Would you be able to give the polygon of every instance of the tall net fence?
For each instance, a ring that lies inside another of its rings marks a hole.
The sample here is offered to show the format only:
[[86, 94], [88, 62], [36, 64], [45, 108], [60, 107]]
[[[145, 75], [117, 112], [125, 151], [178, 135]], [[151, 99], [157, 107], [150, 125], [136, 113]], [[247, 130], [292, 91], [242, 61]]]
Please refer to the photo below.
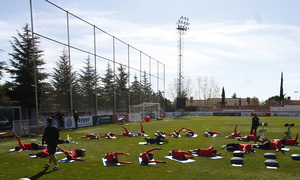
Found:
[[[71, 116], [72, 109], [76, 109], [81, 115], [103, 115], [129, 113], [131, 106], [142, 104], [144, 102], [159, 103], [163, 110], [165, 106], [164, 101], [165, 93], [165, 65], [142, 51], [103, 30], [97, 26], [87, 21], [59, 6], [49, 1], [41, 1], [37, 0], [32, 3], [31, 9], [32, 19], [31, 23], [34, 35], [39, 38], [39, 48], [44, 51], [43, 60], [47, 63], [44, 67], [48, 74], [50, 75], [47, 80], [51, 87], [44, 86], [38, 95], [39, 109], [39, 114], [41, 119], [54, 113], [58, 110], [62, 111], [66, 116]], [[70, 73], [74, 73], [75, 81], [64, 83], [65, 91], [60, 91], [53, 85], [55, 80], [54, 76], [58, 68], [58, 63], [62, 60], [66, 60], [66, 66], [70, 66]], [[86, 80], [79, 79], [87, 72], [87, 62], [89, 62], [90, 72], [93, 76]], [[87, 81], [92, 83], [86, 86]]]

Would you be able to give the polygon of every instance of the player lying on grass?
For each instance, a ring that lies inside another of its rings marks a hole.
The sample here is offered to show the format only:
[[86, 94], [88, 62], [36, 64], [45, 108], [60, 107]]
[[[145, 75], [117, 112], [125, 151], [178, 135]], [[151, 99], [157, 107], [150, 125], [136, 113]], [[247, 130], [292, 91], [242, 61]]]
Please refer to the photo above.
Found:
[[140, 123], [141, 127], [141, 129], [137, 132], [138, 136], [143, 136], [145, 133], [145, 131], [144, 131], [142, 123]]
[[206, 156], [211, 157], [221, 155], [221, 153], [217, 153], [217, 149], [216, 151], [213, 146], [210, 147], [206, 149], [202, 148], [195, 149], [193, 150], [189, 150], [190, 153], [194, 154], [198, 154], [200, 156]]
[[271, 141], [267, 141], [262, 144], [253, 144], [253, 147], [261, 149], [275, 149], [277, 153], [282, 148], [285, 146], [281, 143], [281, 140], [277, 140], [272, 142]]
[[127, 127], [121, 126], [125, 131], [122, 135], [118, 135], [121, 136], [126, 136], [130, 137], [137, 136], [143, 136], [145, 133], [144, 129], [143, 131], [143, 126], [141, 122], [141, 131], [140, 129], [137, 133], [133, 133], [126, 128]]
[[245, 153], [249, 153], [254, 152], [254, 149], [253, 149], [251, 144], [244, 144], [234, 143], [230, 143], [228, 144], [223, 148], [226, 148], [226, 150], [231, 151], [239, 150], [244, 152]]
[[188, 131], [186, 134], [183, 134], [188, 137], [193, 137], [194, 135], [194, 131], [192, 129], [186, 128], [184, 129]]
[[19, 145], [15, 147], [15, 150], [19, 152], [22, 152], [24, 150], [38, 150], [45, 149], [45, 148], [42, 144], [34, 143], [22, 143], [18, 135], [14, 132], [13, 132], [16, 137], [18, 141]]
[[118, 155], [123, 155], [130, 156], [130, 154], [122, 152], [110, 152], [106, 154], [106, 158], [109, 163], [112, 164], [122, 163], [131, 164], [132, 162], [119, 161], [118, 159]]
[[234, 132], [227, 136], [225, 137], [228, 138], [232, 138], [232, 139], [237, 137], [241, 137], [240, 132], [238, 132], [236, 131], [238, 126], [238, 123], [235, 127]]
[[78, 157], [84, 157], [86, 154], [86, 150], [84, 149], [76, 149], [69, 151], [63, 149], [59, 147], [58, 147], [60, 151], [64, 152], [64, 153], [66, 156], [68, 160], [84, 161], [87, 159], [82, 159]]
[[70, 141], [68, 140], [63, 140], [59, 139], [58, 142], [58, 144], [70, 143]]
[[49, 155], [48, 149], [44, 149], [44, 150], [37, 153], [30, 153], [30, 155], [36, 155], [36, 157], [48, 157]]
[[163, 136], [163, 135], [167, 136], [171, 136], [174, 134], [172, 133], [163, 132], [158, 130], [157, 131], [157, 132], [153, 134], [156, 136]]
[[168, 139], [160, 135], [160, 136], [155, 137], [157, 138], [145, 137], [145, 139], [147, 143], [147, 145], [154, 144], [160, 144], [162, 142], [163, 143], [164, 142], [168, 142]]
[[118, 136], [118, 134], [110, 132], [109, 132], [104, 135], [100, 137], [104, 137], [110, 139], [114, 137], [114, 136]]
[[151, 162], [160, 163], [166, 163], [165, 161], [155, 160], [153, 160], [153, 155], [152, 151], [157, 150], [161, 150], [161, 148], [154, 148], [150, 149], [145, 152], [141, 155], [142, 161], [144, 164], [153, 163]]
[[203, 135], [206, 137], [211, 137], [215, 135], [216, 134], [217, 135], [221, 135], [221, 133], [219, 132], [214, 131], [210, 131], [208, 128], [207, 131], [202, 134]]
[[178, 131], [175, 129], [172, 135], [172, 137], [178, 138], [180, 134], [180, 132], [184, 129], [186, 129], [184, 127], [182, 128]]
[[290, 139], [282, 138], [280, 139], [282, 144], [287, 145], [296, 145], [299, 143], [297, 141], [299, 132], [298, 132], [295, 139]]
[[244, 142], [252, 141], [256, 141], [254, 142], [259, 141], [260, 141], [259, 138], [260, 140], [260, 136], [256, 136], [256, 135], [253, 130], [252, 128], [252, 135], [248, 135], [237, 137], [235, 138], [239, 141], [246, 141]]
[[166, 134], [168, 133], [157, 130], [156, 133], [153, 134], [156, 136], [166, 136]]
[[87, 136], [77, 137], [80, 138], [87, 138], [94, 139], [98, 139], [101, 137], [97, 134], [95, 133], [91, 133], [89, 134], [85, 135]]
[[183, 128], [178, 131], [175, 129], [173, 133], [162, 132], [162, 131], [157, 130], [157, 131], [158, 132], [154, 133], [156, 136], [160, 135], [171, 136], [176, 138], [179, 137], [180, 133], [183, 129], [186, 129], [184, 128]]
[[121, 125], [121, 127], [126, 131], [121, 135], [118, 136], [125, 136], [132, 137], [133, 135], [134, 134], [125, 127]]
[[179, 150], [172, 150], [174, 151], [170, 152], [170, 156], [171, 154], [173, 158], [181, 160], [187, 160], [195, 157], [193, 155], [192, 153]]

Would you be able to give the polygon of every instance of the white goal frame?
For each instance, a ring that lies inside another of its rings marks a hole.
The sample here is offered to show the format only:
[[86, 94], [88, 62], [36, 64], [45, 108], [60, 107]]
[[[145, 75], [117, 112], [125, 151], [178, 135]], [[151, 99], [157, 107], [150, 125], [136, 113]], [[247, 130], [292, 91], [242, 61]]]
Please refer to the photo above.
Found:
[[130, 106], [129, 111], [129, 121], [133, 121], [144, 120], [146, 116], [152, 117], [150, 116], [154, 114], [154, 117], [151, 118], [159, 118], [160, 116], [161, 108], [160, 103], [145, 102], [143, 103], [138, 105], [134, 105]]

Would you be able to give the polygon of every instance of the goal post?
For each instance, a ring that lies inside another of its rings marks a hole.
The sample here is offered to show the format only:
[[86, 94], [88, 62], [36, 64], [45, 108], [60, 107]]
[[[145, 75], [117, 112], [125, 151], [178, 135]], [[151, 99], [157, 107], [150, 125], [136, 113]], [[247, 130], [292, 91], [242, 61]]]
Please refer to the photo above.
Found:
[[157, 103], [145, 102], [138, 105], [134, 105], [130, 106], [129, 117], [129, 121], [133, 121], [144, 120], [148, 115], [151, 119], [155, 118], [159, 118], [161, 110], [160, 103]]

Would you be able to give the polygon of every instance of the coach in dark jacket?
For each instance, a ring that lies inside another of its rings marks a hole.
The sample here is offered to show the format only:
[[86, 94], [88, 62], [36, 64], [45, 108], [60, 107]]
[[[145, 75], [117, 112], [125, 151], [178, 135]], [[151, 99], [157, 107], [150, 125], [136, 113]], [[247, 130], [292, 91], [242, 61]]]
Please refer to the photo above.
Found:
[[42, 144], [47, 143], [47, 147], [49, 154], [49, 162], [44, 165], [48, 168], [50, 165], [52, 161], [55, 165], [54, 171], [59, 169], [57, 161], [55, 154], [57, 146], [59, 139], [59, 131], [57, 127], [52, 124], [53, 122], [52, 118], [48, 118], [47, 121], [48, 125], [45, 129], [44, 135], [42, 140]]
[[254, 116], [252, 119], [252, 123], [250, 135], [252, 135], [252, 130], [254, 130], [255, 134], [257, 133], [257, 129], [259, 125], [259, 119], [255, 113]]

